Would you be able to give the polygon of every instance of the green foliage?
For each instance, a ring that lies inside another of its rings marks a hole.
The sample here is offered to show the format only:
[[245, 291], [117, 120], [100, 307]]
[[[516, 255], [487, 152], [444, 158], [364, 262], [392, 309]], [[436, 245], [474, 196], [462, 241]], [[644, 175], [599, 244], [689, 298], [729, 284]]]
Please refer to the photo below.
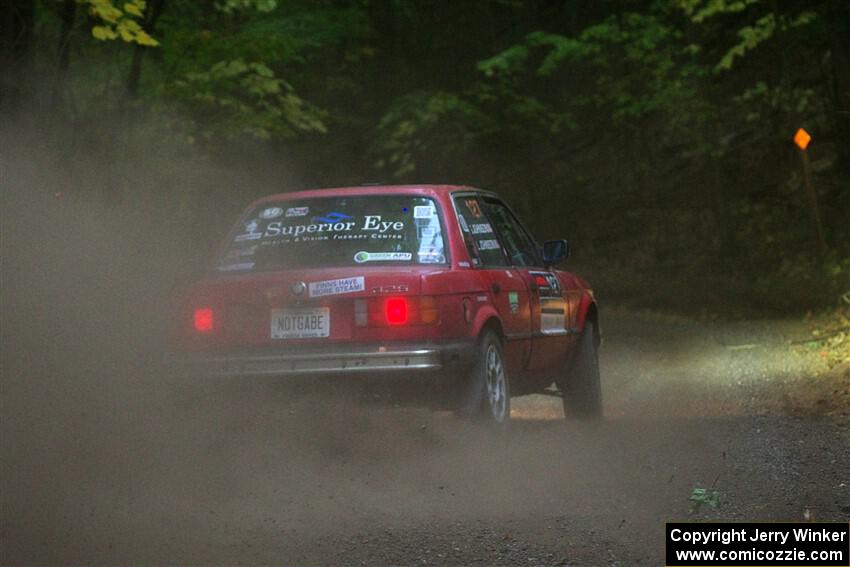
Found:
[[477, 64], [478, 69], [487, 76], [490, 77], [502, 74], [514, 73], [525, 70], [529, 54], [529, 48], [525, 45], [514, 45], [488, 59], [481, 61]]
[[720, 504], [720, 498], [719, 491], [713, 487], [711, 488], [694, 488], [691, 493], [688, 499], [691, 503], [690, 514], [694, 514], [698, 512], [702, 504], [706, 504], [713, 508], [717, 508]]
[[216, 3], [216, 8], [221, 11], [228, 14], [241, 11], [252, 10], [262, 13], [268, 13], [274, 11], [278, 4], [277, 0], [224, 0], [226, 1]]
[[757, 19], [754, 24], [742, 27], [738, 32], [740, 41], [726, 52], [714, 68], [715, 72], [724, 71], [731, 69], [736, 58], [743, 57], [746, 53], [755, 49], [760, 45], [774, 37], [778, 24], [782, 31], [811, 23], [816, 17], [813, 11], [804, 11], [792, 19], [781, 17], [777, 18], [776, 14], [771, 12]]
[[762, 0], [678, 0], [679, 5], [694, 22], [700, 23], [713, 16], [721, 14], [732, 14], [741, 12], [747, 9], [751, 5], [759, 3]]
[[91, 28], [91, 33], [94, 38], [100, 40], [111, 40], [120, 39], [125, 42], [146, 46], [156, 46], [160, 44], [143, 29], [138, 20], [143, 20], [146, 4], [145, 0], [129, 0], [120, 8], [115, 6], [112, 0], [76, 0], [86, 6], [90, 15], [99, 23]]
[[[304, 134], [326, 132], [332, 117], [314, 97], [312, 102], [301, 94], [302, 69], [325, 50], [366, 33], [367, 24], [356, 6], [299, 5], [237, 0], [223, 4], [219, 3], [216, 10], [206, 10], [191, 1], [172, 7], [171, 17], [165, 20], [162, 27], [169, 40], [162, 49], [163, 68], [169, 71], [160, 91], [196, 120], [201, 137], [206, 140], [231, 139], [247, 134], [259, 139], [288, 140]], [[322, 82], [323, 86], [342, 79], [331, 76]]]
[[241, 59], [217, 62], [208, 71], [188, 73], [184, 79], [176, 82], [176, 86], [193, 106], [193, 111], [201, 112], [210, 118], [201, 127], [204, 136], [208, 138], [215, 134], [231, 135], [248, 134], [267, 140], [273, 136], [289, 137], [299, 132], [325, 132], [324, 113], [297, 96], [289, 83], [277, 77], [269, 67], [259, 62], [247, 63]]
[[[147, 146], [157, 137], [199, 141], [203, 154], [225, 159], [249, 148], [265, 147], [307, 184], [347, 184], [375, 178], [479, 184], [503, 192], [531, 221], [537, 236], [569, 237], [577, 243], [575, 262], [602, 265], [608, 273], [594, 273], [607, 295], [623, 290], [683, 309], [695, 304], [720, 310], [731, 295], [776, 308], [827, 301], [848, 279], [850, 252], [850, 125], [846, 120], [850, 13], [842, 0], [787, 3], [762, 0], [681, 0], [615, 5], [523, 0], [430, 4], [409, 0], [340, 2], [304, 0], [165, 0], [164, 4], [134, 0], [77, 0], [78, 14], [66, 15], [60, 2], [37, 1], [37, 60], [40, 72], [57, 64], [56, 45], [71, 42], [61, 107], [83, 141], [68, 147], [110, 146], [103, 161], [113, 160], [112, 132], [85, 126], [105, 114], [128, 139], [143, 129]], [[812, 173], [830, 248], [823, 258], [816, 253], [798, 155], [789, 138], [800, 125], [812, 132]], [[138, 91], [127, 105], [128, 77], [138, 70]], [[667, 293], [671, 281], [687, 282], [675, 299]], [[159, 46], [152, 50], [119, 49], [121, 43]], [[163, 6], [162, 16], [152, 28], [152, 8]], [[180, 129], [167, 125], [179, 114]]]
[[532, 32], [527, 38], [530, 46], [537, 47], [547, 47], [551, 49], [537, 69], [538, 74], [544, 76], [550, 75], [555, 72], [563, 61], [575, 61], [583, 57], [588, 57], [594, 53], [594, 47], [581, 39], [575, 39], [559, 35], [542, 32]]
[[[576, 38], [545, 32], [529, 33], [522, 44], [509, 47], [500, 53], [479, 63], [478, 68], [488, 77], [510, 74], [534, 73], [539, 77], [551, 77], [561, 73], [580, 73], [589, 79], [589, 88], [575, 88], [571, 99], [555, 101], [559, 105], [569, 105], [562, 110], [574, 114], [590, 107], [608, 110], [616, 120], [629, 120], [683, 103], [694, 94], [687, 84], [687, 79], [703, 72], [693, 61], [696, 49], [683, 43], [681, 34], [654, 14], [625, 13], [586, 28]], [[534, 59], [539, 62], [530, 66], [530, 53], [541, 50], [544, 56]]]
[[[791, 29], [810, 24], [818, 17], [815, 11], [805, 9], [794, 16], [775, 11], [775, 3], [768, 3], [763, 0], [679, 0], [680, 6], [693, 22], [700, 24], [712, 18], [759, 9], [761, 14], [751, 23], [737, 29], [738, 42], [726, 51], [714, 68], [715, 72], [727, 71], [732, 68], [736, 59], [744, 57], [748, 53], [776, 36], [778, 31], [785, 32]], [[772, 8], [766, 11], [767, 5]]]
[[380, 156], [375, 164], [378, 168], [389, 169], [395, 177], [404, 177], [416, 169], [417, 161], [424, 158], [445, 160], [453, 156], [462, 155], [473, 147], [477, 139], [494, 127], [493, 121], [474, 104], [460, 96], [443, 92], [420, 92], [403, 97], [394, 104], [382, 118], [378, 126], [378, 138], [372, 150]]

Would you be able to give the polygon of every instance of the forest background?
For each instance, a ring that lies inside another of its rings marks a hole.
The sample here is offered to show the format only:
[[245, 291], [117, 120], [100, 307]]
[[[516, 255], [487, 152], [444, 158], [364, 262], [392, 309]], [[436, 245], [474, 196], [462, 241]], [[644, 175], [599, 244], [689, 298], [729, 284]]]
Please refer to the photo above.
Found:
[[[710, 317], [769, 316], [835, 308], [850, 301], [850, 4], [843, 0], [675, 0], [650, 2], [573, 0], [490, 0], [459, 2], [396, 0], [39, 0], [11, 2], [3, 10], [0, 98], [6, 152], [22, 152], [56, 174], [53, 186], [40, 188], [51, 207], [67, 200], [145, 216], [180, 237], [188, 271], [197, 270], [247, 201], [262, 195], [310, 187], [387, 183], [462, 183], [497, 191], [512, 204], [539, 239], [569, 238], [574, 254], [564, 267], [585, 275], [608, 302]], [[801, 126], [813, 136], [806, 154], [823, 238], [821, 246], [801, 154], [791, 139]]]

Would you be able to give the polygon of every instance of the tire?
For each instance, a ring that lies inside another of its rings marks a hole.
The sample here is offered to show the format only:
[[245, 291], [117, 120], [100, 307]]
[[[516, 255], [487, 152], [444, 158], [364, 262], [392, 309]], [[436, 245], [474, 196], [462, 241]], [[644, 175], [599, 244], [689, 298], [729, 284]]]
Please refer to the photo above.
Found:
[[478, 345], [478, 352], [474, 366], [468, 377], [462, 397], [460, 411], [461, 415], [497, 425], [507, 425], [510, 419], [510, 386], [505, 363], [502, 344], [498, 336], [493, 331], [487, 331], [482, 335]]
[[571, 364], [566, 375], [557, 383], [562, 393], [565, 418], [600, 419], [603, 413], [601, 383], [598, 360], [598, 353], [595, 336], [595, 324], [591, 321], [587, 321], [583, 332], [580, 338]]

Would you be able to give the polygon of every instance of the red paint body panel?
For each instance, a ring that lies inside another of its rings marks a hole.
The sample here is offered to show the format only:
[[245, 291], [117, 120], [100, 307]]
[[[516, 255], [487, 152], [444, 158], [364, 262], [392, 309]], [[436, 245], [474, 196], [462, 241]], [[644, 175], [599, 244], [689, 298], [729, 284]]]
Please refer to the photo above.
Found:
[[[364, 265], [219, 274], [214, 271], [193, 285], [181, 299], [181, 338], [183, 347], [194, 352], [223, 353], [248, 349], [261, 353], [304, 346], [412, 343], [435, 344], [451, 341], [467, 341], [471, 347], [486, 325], [503, 333], [508, 368], [514, 375], [559, 372], [575, 343], [575, 336], [583, 329], [587, 311], [595, 301], [587, 283], [571, 273], [544, 268], [507, 267], [486, 270], [473, 265], [453, 203], [453, 194], [473, 192], [495, 198], [494, 194], [467, 187], [444, 185], [412, 185], [408, 186], [354, 187], [301, 191], [268, 196], [251, 203], [221, 246], [218, 257], [225, 253], [251, 212], [262, 206], [329, 197], [409, 195], [434, 199], [441, 219], [447, 263], [438, 265]], [[319, 338], [273, 339], [271, 329], [276, 310], [327, 310], [330, 328], [328, 336]], [[426, 298], [423, 309], [437, 309], [437, 320], [428, 324], [374, 324], [387, 297], [408, 299], [414, 319], [419, 320], [420, 297]], [[364, 279], [363, 290], [312, 297], [306, 292], [294, 293], [300, 285], [355, 277]], [[192, 316], [196, 309], [212, 309], [215, 325], [211, 332], [197, 333]], [[563, 329], [552, 329], [550, 318], [545, 325], [543, 312], [563, 304]], [[546, 272], [556, 281], [550, 287], [537, 288]]]

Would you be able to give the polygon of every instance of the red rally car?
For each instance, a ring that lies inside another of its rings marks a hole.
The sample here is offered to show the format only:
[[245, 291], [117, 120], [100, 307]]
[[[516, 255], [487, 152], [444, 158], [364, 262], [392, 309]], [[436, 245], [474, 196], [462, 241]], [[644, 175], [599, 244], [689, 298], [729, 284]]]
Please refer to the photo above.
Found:
[[182, 302], [180, 343], [193, 367], [209, 375], [330, 377], [347, 381], [385, 376], [401, 382], [424, 382], [461, 413], [500, 423], [510, 419], [510, 396], [541, 392], [557, 384], [567, 416], [598, 417], [603, 412], [597, 354], [600, 338], [596, 301], [588, 284], [576, 275], [552, 268], [569, 255], [566, 240], [547, 241], [540, 247], [509, 207], [494, 193], [469, 187], [416, 185], [410, 186], [358, 187], [300, 191], [261, 198], [250, 205], [227, 237], [209, 274], [190, 288]]

